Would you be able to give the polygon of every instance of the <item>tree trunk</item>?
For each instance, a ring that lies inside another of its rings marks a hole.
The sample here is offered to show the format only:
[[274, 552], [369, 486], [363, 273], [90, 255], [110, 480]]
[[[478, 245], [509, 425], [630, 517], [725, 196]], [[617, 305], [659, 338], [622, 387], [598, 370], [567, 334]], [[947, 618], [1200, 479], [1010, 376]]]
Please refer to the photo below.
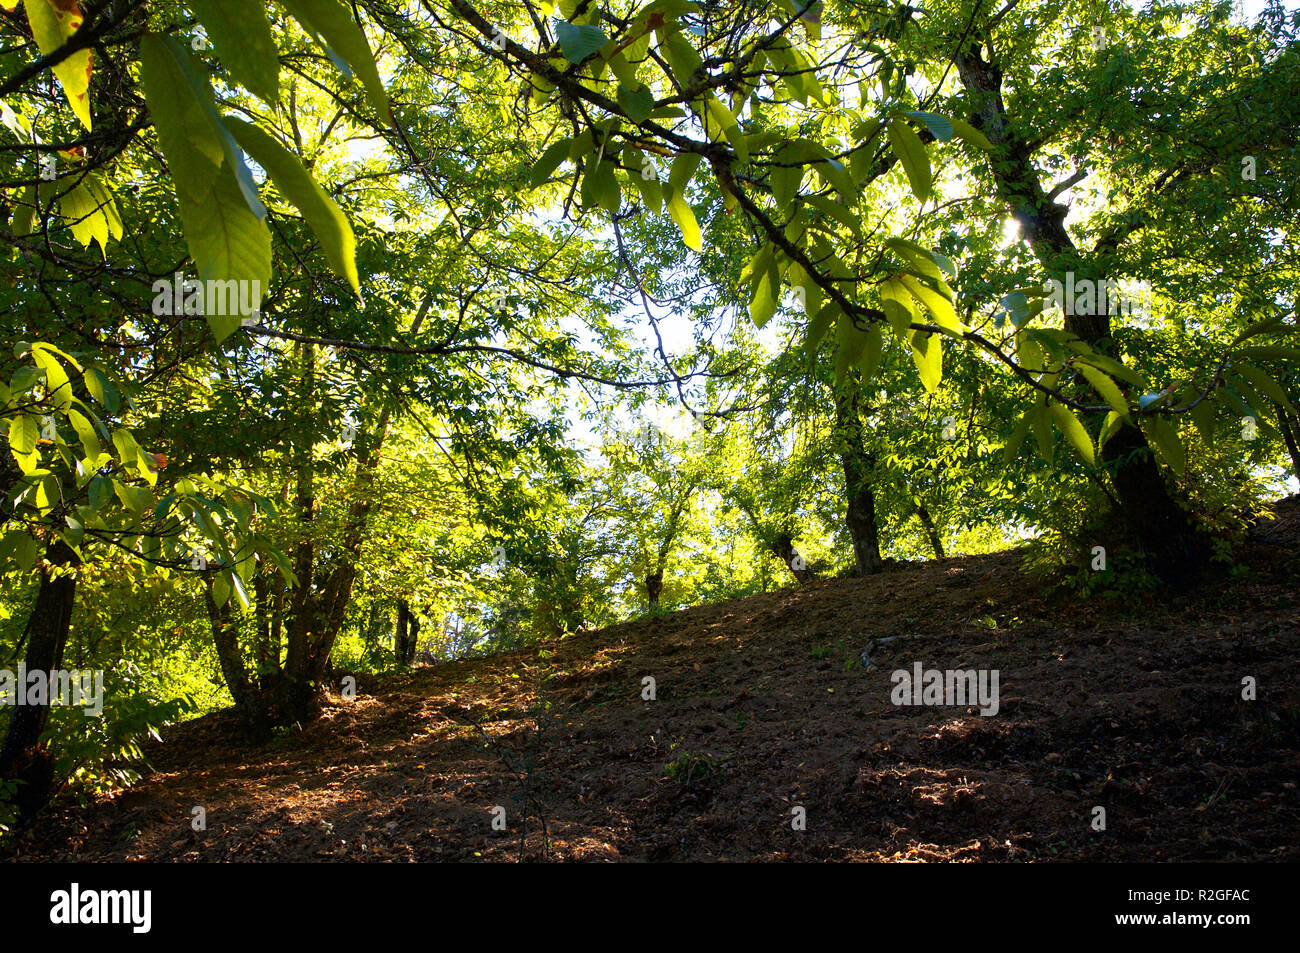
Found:
[[403, 600], [399, 600], [397, 616], [394, 632], [393, 643], [394, 659], [399, 665], [405, 655], [410, 616], [408, 604]]
[[852, 543], [857, 573], [862, 576], [878, 572], [883, 568], [874, 494], [871, 481], [875, 464], [866, 449], [859, 409], [859, 393], [855, 382], [849, 382], [839, 390], [836, 396], [836, 444], [841, 460], [845, 479], [846, 509], [846, 524]]
[[1291, 459], [1293, 476], [1300, 482], [1300, 419], [1292, 415], [1281, 406], [1275, 403], [1280, 430]]
[[945, 559], [945, 554], [941, 539], [927, 509], [924, 505], [918, 504], [917, 509], [917, 514], [927, 535], [936, 559]]
[[259, 735], [265, 730], [267, 719], [262, 697], [251, 679], [245, 666], [238, 642], [238, 630], [229, 599], [218, 608], [213, 596], [212, 579], [210, 575], [204, 579], [204, 596], [214, 644], [224, 679], [234, 701], [236, 710], [245, 726], [253, 735]]
[[805, 558], [794, 549], [792, 536], [787, 532], [781, 532], [771, 544], [772, 552], [783, 562], [801, 585], [807, 584], [817, 580], [818, 576], [815, 570], [808, 566]]
[[399, 664], [409, 666], [414, 662], [418, 638], [419, 620], [411, 610], [408, 602], [404, 600], [398, 600], [398, 615], [394, 647], [395, 659]]
[[661, 570], [648, 574], [645, 578], [645, 585], [647, 594], [649, 609], [652, 612], [658, 609], [663, 586], [663, 572]]
[[[1044, 191], [1032, 161], [1032, 152], [1008, 117], [1002, 97], [1002, 71], [997, 64], [983, 60], [979, 39], [968, 39], [956, 57], [958, 72], [975, 112], [971, 123], [983, 132], [997, 151], [990, 163], [999, 194], [1013, 212], [1026, 239], [1047, 272], [1059, 281], [1067, 271], [1076, 271], [1076, 277], [1100, 278], [1100, 269], [1076, 248], [1063, 223], [1069, 210]], [[1209, 554], [1190, 520], [1169, 491], [1143, 432], [1127, 423], [1102, 447], [1101, 460], [1113, 469], [1113, 485], [1134, 543], [1152, 557], [1152, 568], [1168, 583], [1183, 589], [1197, 577]], [[1063, 327], [1099, 352], [1108, 353], [1110, 343], [1110, 313], [1097, 307], [1091, 313], [1071, 314], [1068, 307]]]
[[[51, 672], [60, 667], [70, 628], [76, 593], [76, 574], [67, 570], [79, 563], [76, 554], [60, 539], [55, 539], [48, 547], [36, 600], [27, 625], [28, 644], [25, 660], [27, 673], [40, 672], [48, 679]], [[15, 705], [0, 756], [0, 778], [20, 782], [14, 801], [21, 821], [28, 822], [45, 806], [55, 787], [55, 768], [53, 756], [39, 739], [49, 719], [48, 684], [45, 705]], [[15, 691], [26, 691], [26, 686], [18, 685]]]

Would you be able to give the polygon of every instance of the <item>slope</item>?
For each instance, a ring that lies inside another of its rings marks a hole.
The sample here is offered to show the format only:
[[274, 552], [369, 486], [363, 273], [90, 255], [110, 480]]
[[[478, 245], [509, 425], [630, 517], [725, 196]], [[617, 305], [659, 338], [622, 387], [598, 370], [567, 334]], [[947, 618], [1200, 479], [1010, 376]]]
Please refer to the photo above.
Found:
[[[888, 860], [1300, 860], [1300, 605], [1300, 498], [1291, 498], [1253, 535], [1241, 577], [1221, 580], [1191, 599], [1134, 604], [1049, 597], [1027, 582], [1014, 552], [895, 567], [882, 578], [836, 580], [635, 621], [519, 651], [381, 678], [360, 676], [356, 701], [335, 700], [322, 720], [258, 748], [238, 743], [228, 711], [176, 727], [147, 752], [155, 771], [130, 790], [55, 812], [14, 846], [9, 859], [154, 860]], [[924, 668], [999, 670], [998, 714], [982, 717], [975, 707], [910, 707], [891, 703], [891, 671]], [[206, 810], [207, 830], [191, 829], [193, 807]], [[1257, 700], [1242, 699], [1245, 677], [1256, 679]], [[1106, 808], [1106, 830], [1092, 829], [1097, 806]], [[655, 679], [655, 700], [642, 699], [646, 676]], [[801, 806], [807, 829], [791, 824]]]

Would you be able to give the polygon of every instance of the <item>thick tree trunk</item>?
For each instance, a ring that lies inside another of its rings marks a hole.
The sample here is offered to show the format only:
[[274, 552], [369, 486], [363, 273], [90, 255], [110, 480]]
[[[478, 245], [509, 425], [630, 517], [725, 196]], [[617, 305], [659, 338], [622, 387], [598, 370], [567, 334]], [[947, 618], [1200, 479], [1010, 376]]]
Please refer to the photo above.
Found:
[[836, 394], [836, 444], [841, 460], [845, 479], [846, 509], [846, 524], [852, 543], [857, 573], [862, 576], [878, 572], [883, 568], [879, 542], [879, 532], [872, 481], [874, 463], [866, 449], [860, 414], [858, 387], [851, 381]]
[[[62, 540], [56, 539], [47, 549], [41, 581], [27, 627], [26, 669], [29, 674], [38, 672], [48, 679], [51, 672], [60, 667], [70, 628], [76, 593], [76, 574], [70, 570], [78, 563], [76, 555]], [[15, 706], [0, 755], [0, 778], [20, 782], [15, 797], [20, 819], [29, 822], [44, 806], [53, 792], [56, 778], [53, 756], [39, 740], [49, 719], [48, 692], [47, 704]], [[18, 685], [16, 691], [26, 691], [26, 685]]]
[[[969, 39], [956, 57], [959, 75], [975, 109], [972, 123], [983, 132], [997, 150], [990, 162], [999, 195], [1012, 210], [1024, 235], [1048, 274], [1060, 281], [1066, 271], [1075, 271], [1077, 278], [1101, 279], [1097, 266], [1078, 250], [1063, 224], [1069, 210], [1044, 191], [1032, 161], [1032, 152], [1008, 117], [1001, 92], [1002, 72], [996, 63], [983, 60], [978, 39]], [[1182, 588], [1198, 576], [1208, 554], [1187, 513], [1178, 505], [1165, 482], [1143, 432], [1127, 423], [1102, 448], [1102, 459], [1112, 470], [1114, 488], [1134, 543], [1151, 556], [1154, 570], [1168, 582]], [[1110, 351], [1110, 314], [1099, 308], [1089, 313], [1071, 314], [1068, 307], [1063, 327], [1101, 353]]]
[[645, 578], [645, 585], [647, 594], [649, 610], [652, 611], [658, 609], [663, 587], [663, 572], [661, 570], [648, 574]]

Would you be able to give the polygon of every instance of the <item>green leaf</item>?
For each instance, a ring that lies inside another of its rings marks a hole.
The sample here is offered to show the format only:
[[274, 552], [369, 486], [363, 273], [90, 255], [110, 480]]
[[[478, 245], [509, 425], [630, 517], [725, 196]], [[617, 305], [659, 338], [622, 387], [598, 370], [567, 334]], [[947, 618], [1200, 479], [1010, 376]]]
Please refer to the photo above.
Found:
[[207, 201], [223, 171], [234, 179], [250, 210], [259, 220], [265, 216], [265, 209], [257, 195], [257, 188], [234, 139], [219, 118], [205, 67], [170, 37], [147, 33], [140, 42], [140, 73], [151, 115], [161, 146], [184, 206], [186, 199], [195, 204]]
[[1189, 413], [1202, 439], [1207, 446], [1213, 446], [1215, 439], [1215, 415], [1216, 409], [1214, 400], [1210, 397], [1207, 398], [1192, 406]]
[[883, 352], [884, 334], [881, 324], [873, 322], [865, 333], [865, 340], [858, 364], [861, 374], [861, 379], [864, 384], [873, 377], [878, 369]]
[[278, 0], [281, 4], [308, 32], [317, 37], [330, 49], [343, 59], [360, 77], [372, 106], [382, 115], [387, 115], [389, 110], [388, 95], [380, 79], [374, 58], [365, 35], [348, 8], [335, 0]]
[[32, 347], [32, 355], [35, 362], [45, 373], [46, 387], [50, 400], [61, 410], [66, 410], [71, 407], [73, 396], [70, 380], [58, 359], [37, 344]]
[[3, 539], [0, 543], [0, 553], [12, 558], [22, 572], [29, 572], [35, 564], [37, 556], [37, 541], [24, 531], [10, 531], [4, 535]]
[[1300, 347], [1291, 347], [1278, 345], [1245, 346], [1236, 352], [1237, 356], [1242, 357], [1269, 358], [1281, 358], [1294, 361], [1300, 361]]
[[1091, 438], [1086, 430], [1070, 408], [1057, 402], [1051, 402], [1050, 407], [1051, 413], [1058, 427], [1087, 466], [1094, 467], [1096, 462], [1095, 451]]
[[947, 141], [951, 139], [954, 133], [954, 126], [953, 122], [942, 116], [933, 113], [921, 111], [911, 111], [906, 114], [923, 122], [936, 139], [943, 141]]
[[101, 511], [105, 509], [111, 499], [113, 481], [106, 477], [97, 475], [90, 481], [88, 495], [90, 506], [97, 511]]
[[103, 371], [97, 367], [90, 366], [85, 369], [83, 380], [92, 397], [111, 414], [116, 414], [119, 409], [120, 403], [116, 389]]
[[922, 202], [928, 200], [932, 187], [932, 173], [928, 155], [923, 144], [915, 132], [906, 122], [895, 116], [889, 122], [887, 130], [892, 150], [903, 166], [913, 192]]
[[857, 190], [847, 169], [839, 161], [832, 159], [815, 162], [813, 167], [820, 178], [829, 186], [837, 191], [848, 206], [852, 206], [857, 200]]
[[617, 100], [627, 116], [632, 122], [639, 124], [647, 120], [653, 110], [654, 102], [654, 97], [649, 87], [643, 84], [635, 91], [629, 91], [625, 85], [620, 84], [617, 91]]
[[1021, 446], [1030, 429], [1033, 417], [1038, 408], [1034, 407], [1025, 413], [1009, 437], [1005, 446], [1003, 458], [1006, 465], [1011, 465], [1018, 454]]
[[1044, 399], [1032, 409], [1031, 424], [1041, 458], [1050, 465], [1054, 462], [1054, 448], [1051, 433], [1051, 414]]
[[900, 280], [891, 278], [881, 282], [878, 289], [882, 307], [890, 324], [900, 336], [907, 334], [911, 324], [918, 321], [914, 300]]
[[1076, 359], [1075, 363], [1086, 363], [1099, 368], [1115, 379], [1124, 381], [1136, 387], [1144, 387], [1145, 383], [1139, 374], [1110, 357], [1095, 352], [1091, 352]]
[[361, 294], [355, 259], [355, 238], [346, 217], [295, 156], [264, 131], [235, 117], [226, 117], [225, 124], [240, 145], [270, 175], [279, 191], [299, 210], [319, 241], [326, 256], [335, 272], [346, 279], [356, 293]]
[[612, 215], [617, 213], [621, 204], [621, 190], [615, 176], [613, 163], [608, 161], [589, 162], [581, 186], [581, 199], [585, 208], [597, 203]]
[[260, 0], [188, 0], [190, 7], [204, 27], [218, 57], [236, 80], [268, 104], [275, 104], [279, 94], [279, 53], [273, 38], [266, 4]]
[[568, 156], [572, 143], [571, 138], [563, 138], [553, 143], [546, 149], [533, 168], [529, 183], [529, 188], [536, 188], [547, 181], [553, 173]]
[[1284, 322], [1283, 317], [1272, 317], [1260, 321], [1248, 327], [1235, 338], [1232, 343], [1235, 344], [1255, 336], [1273, 331], [1283, 326]]
[[644, 158], [640, 157], [632, 166], [633, 170], [630, 174], [630, 179], [638, 190], [648, 211], [655, 215], [661, 214], [663, 205], [663, 188], [657, 178], [647, 177], [645, 171]]
[[230, 573], [226, 571], [217, 574], [213, 580], [212, 589], [213, 600], [218, 608], [223, 607], [230, 599], [233, 587], [231, 582]]
[[123, 469], [137, 468], [139, 464], [140, 449], [133, 435], [125, 429], [118, 429], [113, 432], [112, 437], [114, 446], [117, 451], [119, 461]]
[[685, 86], [695, 72], [702, 64], [702, 59], [691, 43], [681, 36], [680, 32], [674, 31], [665, 36], [662, 31], [658, 35], [663, 38], [658, 47], [669, 65], [672, 76], [680, 84]]
[[86, 459], [93, 463], [98, 460], [103, 451], [93, 425], [83, 414], [75, 410], [68, 411], [68, 417], [82, 444]]
[[787, 210], [802, 180], [805, 170], [803, 165], [794, 163], [794, 155], [792, 151], [784, 147], [774, 155], [770, 176], [770, 182], [774, 200], [778, 208], [783, 211]]
[[891, 237], [884, 240], [883, 245], [895, 251], [904, 262], [912, 265], [914, 270], [940, 284], [941, 288], [948, 288], [944, 279], [944, 271], [955, 278], [956, 271], [950, 259], [909, 240], [898, 237]]
[[1292, 413], [1297, 413], [1296, 409], [1282, 387], [1271, 377], [1253, 365], [1247, 364], [1236, 364], [1234, 370], [1251, 383], [1255, 389]]
[[676, 192], [683, 192], [690, 180], [697, 170], [703, 158], [701, 154], [692, 152], [684, 152], [675, 157], [671, 165], [667, 184]]
[[775, 312], [779, 301], [780, 278], [776, 267], [773, 245], [769, 242], [764, 245], [751, 261], [750, 270], [753, 293], [749, 307], [749, 315], [756, 327], [763, 328]]
[[855, 235], [860, 236], [862, 229], [861, 219], [846, 206], [823, 195], [809, 194], [800, 197], [802, 201], [809, 204], [848, 227]]
[[562, 55], [571, 63], [576, 64], [580, 63], [601, 49], [609, 40], [599, 27], [588, 25], [575, 25], [563, 20], [557, 20], [554, 24], [556, 36], [560, 44]]
[[815, 352], [817, 347], [831, 325], [842, 311], [839, 305], [834, 302], [828, 302], [817, 312], [816, 316], [809, 321], [805, 345], [811, 355]]
[[103, 252], [110, 240], [120, 239], [123, 233], [123, 225], [112, 195], [92, 173], [87, 173], [59, 198], [60, 214], [66, 220], [75, 239], [85, 247], [93, 240], [97, 241]]
[[[205, 282], [234, 280], [258, 282], [259, 294], [251, 295], [250, 299], [260, 297], [260, 293], [269, 287], [271, 272], [271, 235], [264, 222], [253, 214], [244, 203], [234, 176], [223, 172], [218, 177], [208, 200], [201, 203], [182, 202], [180, 208], [182, 224], [189, 248], [197, 266], [199, 278]], [[241, 315], [232, 314], [205, 314], [207, 321], [219, 344], [241, 325]]]
[[792, 264], [787, 272], [787, 277], [791, 285], [795, 290], [807, 318], [811, 320], [817, 315], [821, 308], [823, 299], [821, 287], [811, 280], [802, 266], [797, 264]]
[[925, 305], [939, 326], [959, 336], [967, 330], [960, 320], [948, 299], [938, 292], [924, 284], [910, 274], [901, 274], [898, 278], [910, 293]]
[[1159, 450], [1165, 462], [1179, 476], [1184, 475], [1186, 464], [1186, 455], [1175, 428], [1165, 417], [1157, 415], [1143, 420], [1142, 428], [1150, 440]]

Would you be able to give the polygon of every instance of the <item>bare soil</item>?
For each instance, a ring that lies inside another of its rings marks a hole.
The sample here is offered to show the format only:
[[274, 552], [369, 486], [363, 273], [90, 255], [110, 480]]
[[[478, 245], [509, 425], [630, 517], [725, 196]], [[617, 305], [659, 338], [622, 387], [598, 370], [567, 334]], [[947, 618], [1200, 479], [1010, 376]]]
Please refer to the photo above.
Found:
[[[177, 726], [146, 751], [154, 770], [137, 785], [83, 807], [59, 807], [15, 844], [9, 860], [290, 861], [583, 860], [1231, 861], [1300, 860], [1300, 498], [1292, 497], [1254, 535], [1245, 557], [1248, 571], [1181, 600], [1120, 601], [1049, 595], [1026, 577], [1014, 552], [894, 567], [880, 578], [835, 580], [635, 621], [498, 656], [425, 668], [397, 677], [359, 676], [356, 701], [333, 698], [322, 720], [259, 747], [239, 743], [229, 711]], [[921, 661], [926, 668], [999, 670], [1000, 711], [986, 718], [974, 707], [900, 707], [891, 703], [891, 672]], [[872, 638], [895, 637], [872, 652], [870, 669], [859, 655]], [[193, 807], [206, 808], [207, 831], [191, 830]], [[656, 700], [642, 700], [645, 676], [655, 678]], [[1257, 683], [1256, 701], [1241, 697], [1246, 676]], [[806, 812], [806, 830], [791, 828], [796, 806]], [[1106, 808], [1106, 830], [1091, 827], [1098, 806]], [[505, 808], [505, 831], [491, 826], [497, 806]]]

